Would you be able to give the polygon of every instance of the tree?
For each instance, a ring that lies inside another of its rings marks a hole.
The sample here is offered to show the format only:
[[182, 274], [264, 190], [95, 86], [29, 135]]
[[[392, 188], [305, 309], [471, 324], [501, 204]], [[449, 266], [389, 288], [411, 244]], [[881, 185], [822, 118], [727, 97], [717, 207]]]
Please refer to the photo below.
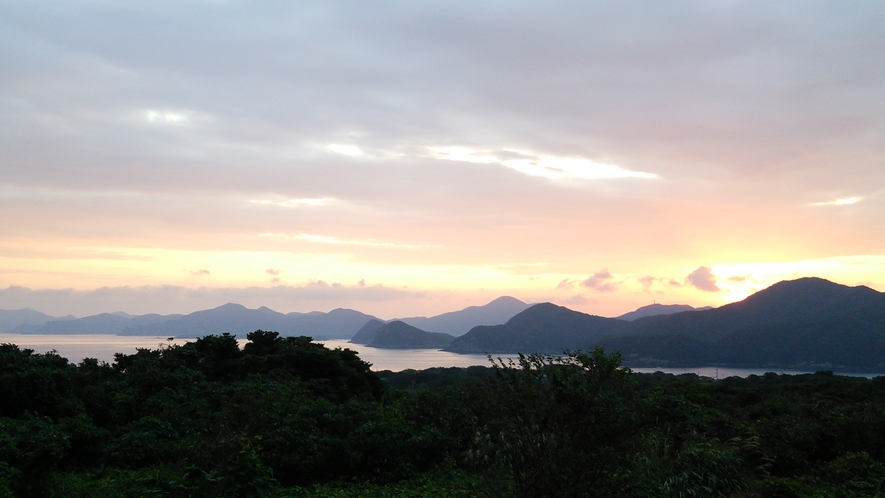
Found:
[[588, 353], [567, 353], [563, 356], [520, 355], [518, 361], [498, 359], [495, 365], [498, 376], [480, 387], [472, 397], [478, 427], [473, 452], [475, 459], [487, 468], [496, 488], [502, 484], [497, 476], [506, 476], [514, 495], [524, 497], [563, 497], [597, 495], [614, 481], [611, 473], [624, 454], [623, 448], [635, 431], [634, 417], [631, 405], [633, 397], [629, 369], [620, 367], [620, 354], [607, 355], [600, 347]]

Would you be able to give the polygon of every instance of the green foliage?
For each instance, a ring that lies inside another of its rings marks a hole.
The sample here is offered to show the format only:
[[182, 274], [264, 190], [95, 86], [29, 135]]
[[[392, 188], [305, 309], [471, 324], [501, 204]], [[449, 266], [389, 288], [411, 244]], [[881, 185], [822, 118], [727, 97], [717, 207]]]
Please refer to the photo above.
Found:
[[442, 470], [418, 474], [399, 482], [381, 484], [364, 481], [342, 481], [304, 487], [291, 488], [280, 495], [289, 498], [450, 498], [474, 498], [481, 493], [482, 479], [478, 474], [454, 469], [440, 469]]
[[765, 471], [761, 468], [753, 469], [748, 466], [748, 455], [755, 453], [758, 445], [756, 440], [743, 440], [736, 438], [724, 442], [697, 434], [690, 434], [686, 440], [676, 442], [669, 434], [652, 433], [644, 435], [634, 452], [633, 465], [625, 475], [624, 488], [629, 491], [629, 496], [645, 497], [730, 496], [739, 495], [754, 486], [755, 472]]
[[256, 496], [403, 497], [432, 496], [608, 496], [671, 497], [703, 496], [840, 497], [885, 496], [885, 380], [841, 377], [828, 372], [797, 376], [771, 374], [714, 381], [692, 375], [634, 374], [620, 365], [620, 357], [599, 350], [555, 356], [530, 355], [484, 367], [375, 373], [351, 350], [329, 350], [306, 337], [280, 337], [277, 332], [254, 331], [241, 351], [232, 335], [206, 336], [188, 344], [118, 355], [112, 365], [88, 359], [75, 366], [54, 353], [39, 354], [10, 345], [0, 346], [0, 496], [123, 496], [222, 497]]
[[21, 349], [12, 344], [0, 344], [0, 397], [3, 401], [0, 405], [0, 416], [16, 417], [26, 413], [35, 413], [55, 419], [76, 414], [80, 408], [78, 399], [73, 394], [73, 375], [75, 370], [67, 360], [53, 351], [42, 354], [35, 354], [31, 349]]
[[12, 498], [15, 496], [13, 492], [13, 482], [19, 473], [17, 469], [10, 467], [8, 463], [4, 461], [0, 461], [0, 498]]
[[618, 354], [607, 356], [601, 348], [588, 353], [570, 353], [560, 357], [541, 355], [520, 355], [518, 362], [497, 360], [497, 378], [486, 383], [473, 394], [473, 410], [478, 423], [471, 456], [480, 466], [488, 467], [491, 487], [499, 487], [509, 484], [515, 497], [548, 497], [587, 496], [611, 484], [612, 471], [618, 464], [626, 444], [634, 434], [636, 428], [632, 406], [633, 393], [628, 369], [621, 368]]

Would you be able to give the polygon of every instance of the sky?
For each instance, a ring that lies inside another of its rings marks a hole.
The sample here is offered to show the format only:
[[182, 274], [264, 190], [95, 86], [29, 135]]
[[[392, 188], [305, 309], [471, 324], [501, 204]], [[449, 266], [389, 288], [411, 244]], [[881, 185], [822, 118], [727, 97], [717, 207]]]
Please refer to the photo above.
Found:
[[0, 18], [0, 310], [26, 307], [54, 315], [110, 312], [185, 313], [233, 302], [287, 312], [352, 308], [384, 318], [439, 314], [509, 295], [530, 302], [548, 301], [592, 314], [612, 317], [654, 302], [714, 307], [741, 299], [780, 280], [814, 276], [885, 291], [885, 2], [746, 1], [412, 2], [5, 0]]

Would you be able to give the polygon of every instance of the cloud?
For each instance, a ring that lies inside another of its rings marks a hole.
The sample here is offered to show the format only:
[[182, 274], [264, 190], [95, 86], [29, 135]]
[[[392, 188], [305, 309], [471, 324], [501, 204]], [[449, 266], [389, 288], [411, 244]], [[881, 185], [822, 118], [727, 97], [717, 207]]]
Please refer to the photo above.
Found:
[[576, 282], [576, 281], [565, 278], [567, 279], [563, 279], [557, 286], [556, 289], [563, 290], [569, 289], [573, 288]]
[[271, 268], [265, 270], [266, 274], [274, 276], [278, 276], [285, 272], [281, 270]]
[[410, 249], [422, 248], [427, 248], [431, 246], [376, 241], [372, 239], [358, 240], [350, 240], [340, 239], [336, 237], [303, 233], [295, 234], [295, 235], [284, 233], [261, 233], [258, 237], [289, 238], [299, 239], [309, 242], [320, 244], [361, 246], [370, 247], [384, 247]]
[[158, 313], [186, 313], [216, 307], [229, 302], [239, 303], [251, 307], [267, 306], [278, 311], [296, 311], [327, 310], [339, 307], [359, 307], [367, 304], [426, 298], [426, 293], [419, 291], [409, 291], [380, 285], [350, 286], [317, 280], [300, 286], [282, 285], [267, 287], [228, 287], [224, 288], [169, 286], [132, 286], [104, 287], [92, 290], [56, 289], [33, 290], [22, 286], [12, 286], [0, 290], [0, 309], [30, 308], [55, 316], [68, 315], [83, 316], [113, 311], [125, 311], [133, 314]]
[[361, 156], [365, 153], [358, 147], [354, 145], [340, 144], [329, 144], [326, 148], [330, 151], [347, 156], [354, 157]]
[[740, 276], [732, 276], [728, 278], [728, 281], [733, 282], [742, 282], [746, 281], [749, 277], [742, 275], [738, 275]]
[[612, 281], [614, 278], [610, 272], [606, 269], [603, 269], [587, 279], [580, 283], [582, 286], [602, 292], [611, 292], [616, 289], [617, 283]]
[[255, 199], [248, 201], [254, 204], [265, 205], [271, 205], [280, 207], [291, 208], [305, 206], [319, 206], [331, 204], [336, 202], [336, 198], [320, 197], [318, 198], [300, 198], [277, 200]]
[[591, 303], [591, 300], [580, 294], [577, 294], [562, 302], [563, 304], [572, 305], [585, 305]]
[[863, 197], [851, 197], [847, 198], [842, 198], [830, 201], [818, 202], [811, 204], [817, 206], [835, 206], [852, 205], [857, 203], [863, 200]]
[[210, 271], [204, 268], [187, 272], [196, 277], [204, 276], [208, 276], [211, 275]]
[[[815, 253], [862, 254], [885, 245], [880, 195], [868, 190], [883, 183], [885, 66], [881, 65], [885, 12], [876, 2], [561, 2], [517, 2], [505, 8], [480, 2], [383, 2], [360, 10], [345, 2], [155, 2], [143, 9], [138, 2], [65, 1], [63, 30], [58, 28], [59, 2], [5, 2], [0, 20], [0, 212], [3, 246], [15, 245], [16, 262], [0, 247], [4, 284], [61, 287], [101, 281], [127, 267], [118, 285], [156, 281], [155, 265], [102, 263], [102, 249], [157, 248], [153, 253], [211, 250], [299, 254], [320, 262], [302, 273], [352, 282], [360, 275], [385, 275], [364, 268], [394, 263], [405, 268], [396, 284], [422, 285], [407, 268], [455, 265], [483, 270], [503, 261], [551, 260], [551, 270], [530, 275], [580, 275], [592, 248], [594, 261], [660, 276], [698, 246], [753, 263], [768, 247], [806, 259]], [[74, 244], [93, 260], [34, 264], [23, 273], [28, 256], [69, 254]], [[172, 270], [215, 261], [182, 255]], [[474, 281], [446, 279], [452, 289], [473, 288]], [[360, 268], [322, 270], [345, 259]], [[592, 280], [590, 285], [615, 287], [614, 280]], [[213, 263], [211, 281], [226, 271]], [[682, 284], [660, 281], [660, 290]]]
[[625, 178], [639, 178], [650, 179], [657, 178], [656, 174], [628, 170], [619, 166], [595, 161], [580, 157], [560, 157], [552, 155], [531, 153], [524, 151], [504, 151], [501, 155], [473, 150], [467, 147], [450, 146], [446, 147], [428, 147], [432, 156], [439, 159], [484, 164], [497, 163], [530, 176], [541, 177], [552, 179], [574, 179], [595, 180]]
[[685, 277], [685, 281], [690, 285], [700, 290], [708, 292], [718, 292], [721, 290], [716, 284], [716, 277], [711, 273], [711, 269], [705, 266], [701, 266]]
[[663, 281], [663, 279], [661, 278], [650, 276], [646, 276], [638, 279], [638, 282], [643, 286], [643, 291], [647, 292], [650, 290], [651, 286], [658, 282]]

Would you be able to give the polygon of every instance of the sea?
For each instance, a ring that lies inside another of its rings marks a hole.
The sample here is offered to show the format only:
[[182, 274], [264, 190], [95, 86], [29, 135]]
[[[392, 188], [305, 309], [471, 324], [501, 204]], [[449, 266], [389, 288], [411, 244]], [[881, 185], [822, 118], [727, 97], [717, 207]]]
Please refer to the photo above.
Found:
[[[55, 351], [75, 364], [86, 358], [93, 358], [112, 364], [115, 353], [134, 354], [138, 348], [155, 349], [172, 345], [180, 345], [194, 339], [172, 339], [160, 337], [89, 334], [64, 335], [52, 334], [26, 334], [0, 333], [0, 344], [9, 343], [41, 353]], [[356, 351], [362, 359], [372, 365], [372, 370], [402, 371], [409, 369], [419, 370], [437, 367], [491, 366], [491, 361], [487, 355], [471, 354], [460, 354], [428, 349], [382, 349], [351, 343], [346, 340], [316, 340], [329, 348], [346, 348]], [[675, 374], [694, 374], [715, 379], [721, 379], [733, 376], [745, 377], [773, 372], [779, 374], [804, 374], [813, 372], [800, 370], [725, 368], [719, 367], [667, 368], [644, 368], [631, 368], [637, 372], [652, 373], [658, 371]], [[840, 375], [861, 376], [871, 378], [881, 374], [846, 372], [836, 371]], [[506, 355], [492, 355], [505, 361], [513, 358]], [[247, 339], [238, 339], [242, 348]]]

